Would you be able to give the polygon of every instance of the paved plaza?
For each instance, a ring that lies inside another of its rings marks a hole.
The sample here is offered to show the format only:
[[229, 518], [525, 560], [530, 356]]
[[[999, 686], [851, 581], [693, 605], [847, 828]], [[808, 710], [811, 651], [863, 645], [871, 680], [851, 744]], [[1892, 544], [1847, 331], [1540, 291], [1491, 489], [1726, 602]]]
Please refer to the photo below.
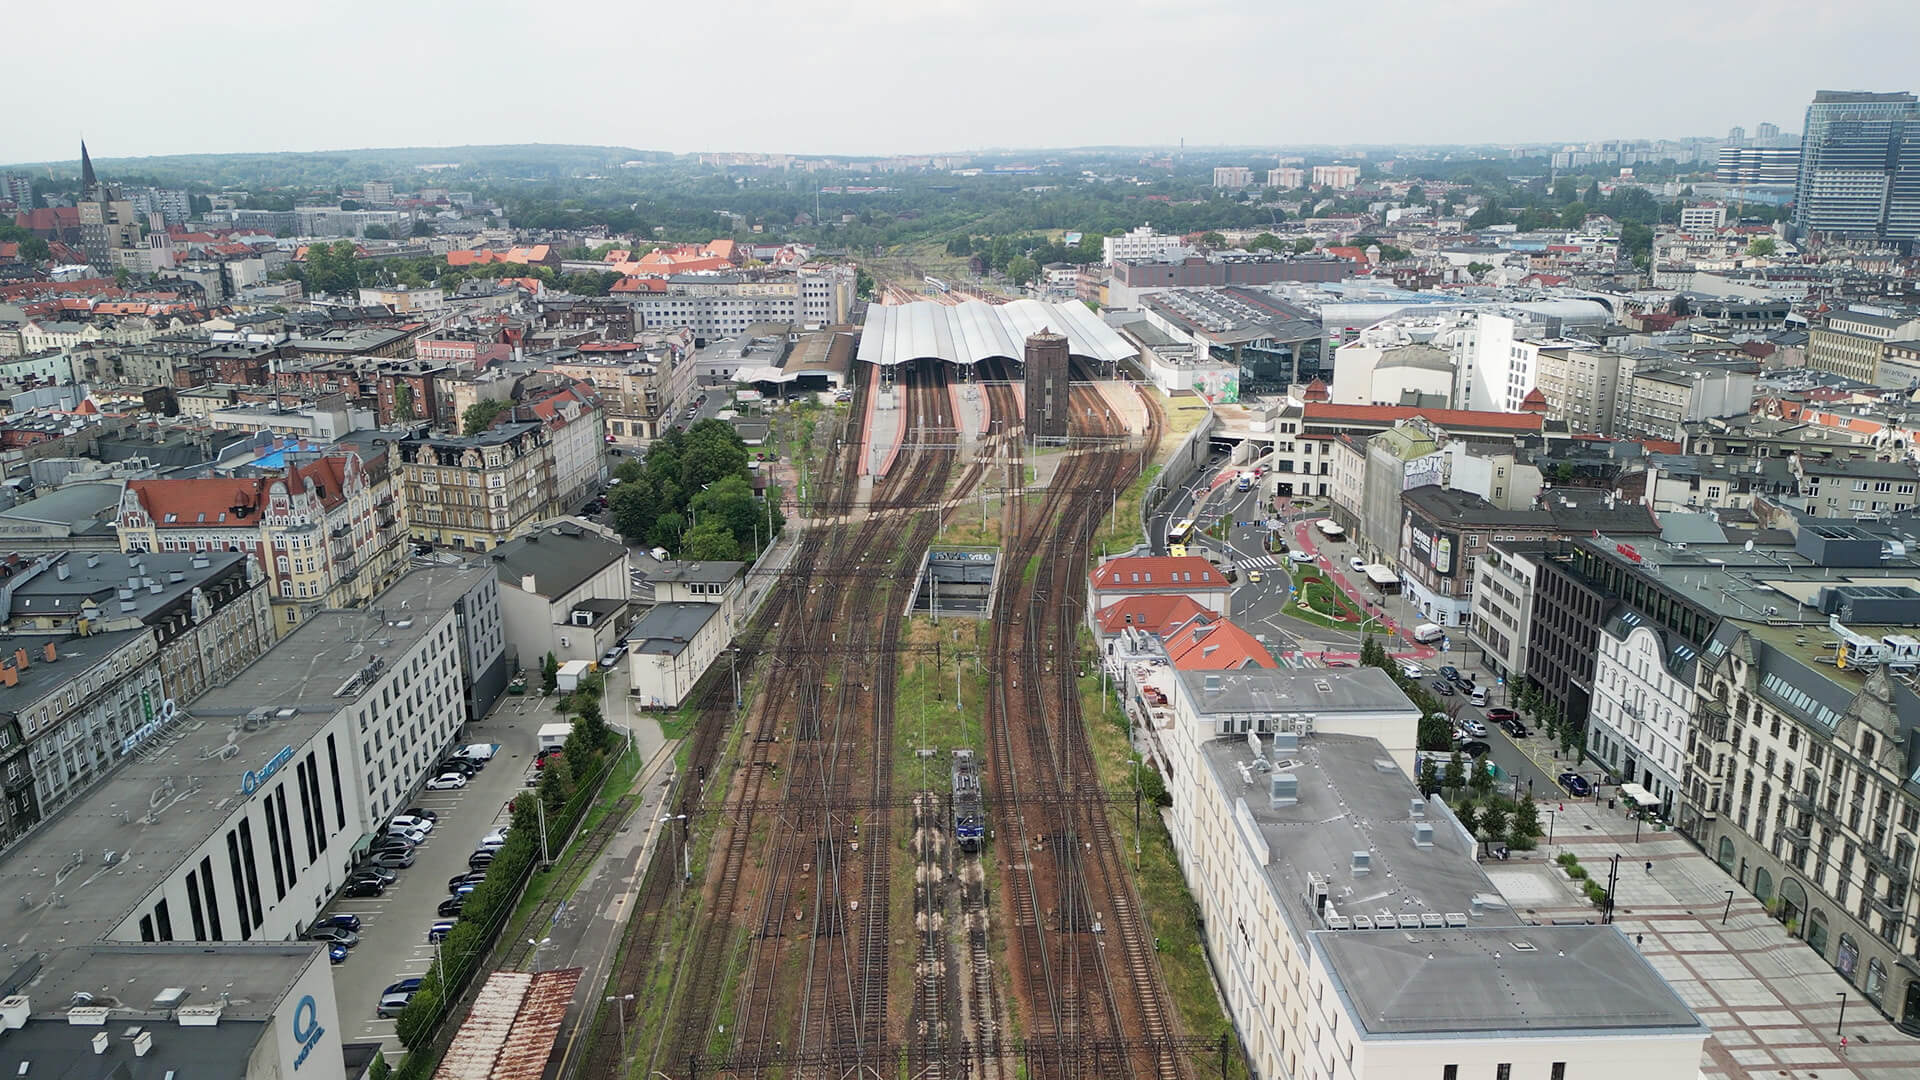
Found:
[[[1538, 805], [1553, 816], [1553, 844], [1508, 862], [1487, 864], [1490, 876], [1523, 916], [1538, 921], [1597, 919], [1600, 914], [1550, 860], [1561, 851], [1569, 851], [1604, 886], [1613, 855], [1620, 855], [1615, 921], [1714, 1032], [1701, 1064], [1701, 1077], [1788, 1080], [1912, 1080], [1920, 1076], [1920, 1040], [1902, 1033], [1812, 950], [1765, 913], [1760, 903], [1682, 837], [1644, 825], [1636, 841], [1633, 820], [1602, 803], [1541, 801]], [[1844, 1054], [1836, 1029], [1846, 996]]]

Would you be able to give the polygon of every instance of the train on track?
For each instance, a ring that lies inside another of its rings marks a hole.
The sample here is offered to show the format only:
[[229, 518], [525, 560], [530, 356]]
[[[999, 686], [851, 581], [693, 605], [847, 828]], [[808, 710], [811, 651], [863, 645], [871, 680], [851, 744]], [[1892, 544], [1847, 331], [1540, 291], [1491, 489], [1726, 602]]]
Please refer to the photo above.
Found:
[[954, 835], [961, 850], [965, 852], [974, 852], [980, 849], [984, 831], [984, 815], [978, 765], [974, 751], [967, 749], [958, 749], [953, 752], [952, 783], [952, 811]]

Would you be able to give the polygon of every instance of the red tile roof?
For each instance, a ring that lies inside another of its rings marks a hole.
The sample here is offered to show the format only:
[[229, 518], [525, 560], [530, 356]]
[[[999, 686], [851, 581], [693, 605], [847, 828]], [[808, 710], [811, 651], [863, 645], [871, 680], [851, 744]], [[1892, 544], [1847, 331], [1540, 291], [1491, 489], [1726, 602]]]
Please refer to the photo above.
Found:
[[1424, 418], [1443, 428], [1473, 428], [1507, 430], [1518, 432], [1536, 432], [1542, 430], [1542, 417], [1535, 413], [1510, 413], [1472, 410], [1430, 409], [1408, 406], [1355, 405], [1309, 402], [1303, 405], [1304, 420], [1328, 423], [1355, 422], [1390, 423], [1417, 417]]
[[1207, 609], [1185, 594], [1150, 594], [1128, 596], [1100, 609], [1096, 615], [1103, 633], [1115, 634], [1129, 627], [1142, 629], [1161, 637], [1198, 615], [1207, 614]]
[[1214, 618], [1209, 621], [1195, 620], [1177, 630], [1166, 642], [1169, 657], [1175, 667], [1182, 670], [1234, 670], [1250, 667], [1277, 668], [1278, 664], [1264, 646], [1250, 634], [1226, 618]]
[[1225, 589], [1227, 584], [1218, 570], [1206, 559], [1196, 556], [1124, 556], [1108, 560], [1093, 571], [1090, 577], [1095, 589], [1101, 591], [1167, 592], [1188, 589]]
[[[265, 504], [271, 484], [285, 476], [216, 477], [133, 480], [127, 485], [159, 528], [183, 528], [246, 524], [258, 525], [260, 509]], [[304, 491], [304, 481], [310, 478], [323, 492], [322, 503], [329, 508], [342, 502], [345, 483], [346, 458], [329, 456], [302, 467], [293, 467], [290, 489]], [[253, 508], [245, 516], [237, 516], [233, 510], [240, 505]]]

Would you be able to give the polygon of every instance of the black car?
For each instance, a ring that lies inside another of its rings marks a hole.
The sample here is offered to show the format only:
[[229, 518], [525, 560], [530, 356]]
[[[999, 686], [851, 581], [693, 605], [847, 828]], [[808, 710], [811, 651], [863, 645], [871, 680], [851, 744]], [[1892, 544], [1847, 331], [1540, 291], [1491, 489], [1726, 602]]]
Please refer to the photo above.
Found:
[[1456, 692], [1452, 683], [1444, 679], [1436, 679], [1430, 684], [1430, 688], [1437, 694], [1441, 696], [1455, 696]]
[[404, 837], [398, 836], [376, 838], [369, 846], [368, 854], [372, 855], [388, 851], [411, 852], [417, 845]]
[[384, 893], [385, 885], [377, 879], [363, 879], [350, 880], [343, 890], [342, 895], [355, 898], [364, 897], [378, 897]]
[[436, 812], [429, 809], [415, 807], [406, 809], [399, 816], [418, 818], [437, 823], [439, 816]]
[[1483, 741], [1475, 740], [1467, 740], [1459, 745], [1458, 750], [1465, 758], [1476, 759], [1486, 756], [1490, 752], [1491, 748], [1489, 744]]
[[1438, 673], [1440, 677], [1450, 682], [1458, 681], [1460, 677], [1460, 672], [1453, 665], [1446, 665], [1439, 668]]
[[463, 758], [450, 758], [438, 764], [434, 769], [432, 774], [436, 776], [454, 772], [470, 777], [478, 773], [482, 767], [479, 762]]
[[494, 852], [483, 850], [474, 852], [469, 858], [468, 862], [471, 869], [478, 871], [484, 871], [494, 859]]
[[358, 933], [362, 928], [362, 922], [358, 915], [344, 914], [337, 914], [324, 918], [323, 923]]
[[1519, 719], [1500, 720], [1499, 726], [1515, 738], [1523, 739], [1529, 737], [1529, 731]]
[[466, 899], [464, 896], [451, 896], [439, 904], [436, 910], [439, 917], [456, 917], [460, 915]]
[[461, 885], [476, 884], [485, 879], [486, 871], [480, 870], [456, 875], [449, 880], [448, 887], [450, 892], [456, 891]]
[[375, 865], [363, 865], [356, 868], [350, 876], [352, 878], [371, 878], [379, 881], [383, 884], [392, 884], [397, 878], [397, 873], [391, 868]]

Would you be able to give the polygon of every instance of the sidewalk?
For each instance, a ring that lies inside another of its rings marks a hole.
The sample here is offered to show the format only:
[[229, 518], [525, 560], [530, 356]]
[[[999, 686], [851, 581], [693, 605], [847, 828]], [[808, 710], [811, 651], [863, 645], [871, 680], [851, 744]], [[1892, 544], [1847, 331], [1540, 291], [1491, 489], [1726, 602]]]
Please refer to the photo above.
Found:
[[[1625, 813], [1588, 800], [1563, 803], [1555, 798], [1539, 800], [1543, 824], [1553, 822], [1553, 847], [1543, 838], [1536, 852], [1515, 854], [1510, 862], [1484, 862], [1487, 873], [1522, 918], [1535, 922], [1600, 920], [1601, 914], [1551, 860], [1560, 852], [1571, 852], [1604, 888], [1614, 855], [1620, 856], [1613, 922], [1713, 1030], [1701, 1063], [1702, 1078], [1785, 1077], [1826, 1080], [1888, 1080], [1920, 1076], [1920, 1042], [1900, 1032], [1810, 948], [1787, 933], [1750, 894], [1679, 834], [1644, 825], [1636, 842], [1633, 821]], [[1847, 999], [1844, 1031], [1849, 1044], [1842, 1058], [1836, 1029], [1843, 994]]]

